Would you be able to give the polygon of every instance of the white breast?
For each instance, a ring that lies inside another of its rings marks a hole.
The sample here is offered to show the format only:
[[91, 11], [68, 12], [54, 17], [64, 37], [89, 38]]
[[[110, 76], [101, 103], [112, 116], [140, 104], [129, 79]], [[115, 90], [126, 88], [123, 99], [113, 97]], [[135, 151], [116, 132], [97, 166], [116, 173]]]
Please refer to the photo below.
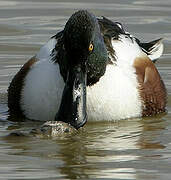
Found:
[[139, 83], [138, 85], [137, 79], [133, 65], [134, 61], [137, 57], [144, 56], [144, 54], [139, 46], [135, 40], [126, 35], [119, 35], [119, 39], [111, 41], [115, 54], [115, 60], [113, 60], [114, 64], [112, 65], [107, 65], [106, 72], [104, 76], [100, 78], [100, 81], [93, 86], [88, 88], [87, 92], [88, 96], [88, 114], [90, 119], [101, 120], [116, 120], [141, 116], [142, 112], [142, 104], [139, 93], [138, 89]]
[[115, 54], [116, 62], [114, 59], [115, 64], [107, 66], [105, 75], [99, 79], [101, 80], [93, 86], [88, 88], [87, 92], [88, 96], [88, 101], [87, 99], [88, 107], [88, 114], [90, 119], [101, 120], [116, 120], [141, 116], [142, 112], [142, 105], [139, 92], [137, 88], [138, 88], [138, 84], [133, 63], [136, 58], [144, 55], [141, 49], [135, 41], [135, 40], [126, 35], [120, 35], [118, 40], [112, 40], [112, 44]]
[[[137, 88], [138, 84], [133, 69], [125, 69], [118, 66], [112, 65], [108, 65], [106, 71], [105, 75], [101, 78], [99, 82], [92, 86], [87, 88], [87, 112], [89, 120], [107, 120], [109, 121], [141, 116], [141, 102]], [[64, 82], [60, 74], [59, 68], [58, 64], [54, 64], [49, 61], [40, 61], [34, 65], [31, 70], [28, 74], [25, 81], [25, 85], [22, 92], [21, 106], [24, 111], [25, 115], [31, 119], [45, 121], [50, 120], [54, 120], [55, 116], [58, 111], [60, 104], [63, 90], [64, 86]]]
[[[89, 120], [107, 120], [109, 121], [141, 116], [141, 102], [138, 91], [137, 89], [138, 85], [135, 73], [133, 68], [129, 68], [113, 65], [108, 65], [104, 76], [100, 78], [99, 82], [92, 86], [87, 88], [87, 111]], [[58, 111], [60, 104], [62, 96], [63, 89], [65, 84], [62, 77], [60, 73], [58, 64], [53, 64], [52, 62], [43, 60], [36, 63], [32, 68], [28, 74], [25, 80], [25, 85], [22, 92], [21, 106], [26, 116], [31, 119], [45, 121], [50, 120], [54, 120], [55, 116]]]
[[93, 86], [87, 88], [87, 109], [89, 120], [118, 120], [128, 118], [137, 117], [141, 116], [142, 110], [141, 108], [142, 106], [139, 94], [138, 89], [137, 90], [138, 85], [134, 69], [130, 67], [124, 67], [112, 65], [108, 65], [106, 71], [105, 76], [101, 77], [100, 81]]
[[54, 120], [56, 114], [59, 108], [62, 96], [62, 94], [64, 86], [64, 82], [60, 74], [59, 67], [58, 65], [46, 60], [43, 60], [36, 63], [29, 72], [25, 80], [25, 85], [22, 92], [21, 106], [24, 111], [24, 113], [28, 118], [36, 120], [41, 120], [45, 121], [50, 120]]
[[29, 118], [30, 119], [46, 121], [49, 120], [54, 120], [56, 114], [59, 108], [62, 96], [62, 94], [64, 86], [64, 82], [62, 77], [60, 73], [59, 66], [58, 64], [51, 61], [52, 57], [51, 56], [52, 51], [54, 48], [56, 43], [56, 39], [54, 38], [48, 41], [40, 50], [36, 56], [36, 57], [39, 61], [34, 64], [33, 65], [27, 75], [25, 79], [24, 85], [21, 96], [21, 102], [20, 102], [22, 110], [24, 111], [25, 116]]

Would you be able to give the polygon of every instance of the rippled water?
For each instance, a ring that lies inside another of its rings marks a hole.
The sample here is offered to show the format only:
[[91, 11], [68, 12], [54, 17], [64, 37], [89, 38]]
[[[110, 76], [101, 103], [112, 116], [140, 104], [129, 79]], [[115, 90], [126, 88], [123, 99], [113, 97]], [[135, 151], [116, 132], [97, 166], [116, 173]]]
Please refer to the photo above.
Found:
[[[149, 179], [164, 180], [171, 180], [171, 0], [123, 0], [97, 0], [82, 2], [78, 0], [71, 0], [73, 2], [52, 0], [48, 1], [43, 0], [25, 1], [27, 0], [5, 1], [0, 0], [0, 179], [67, 179], [130, 179], [145, 180]], [[64, 136], [54, 139], [9, 135], [15, 130], [20, 130], [24, 132], [28, 132], [33, 128], [41, 124], [31, 122], [13, 123], [7, 120], [7, 88], [12, 78], [24, 62], [38, 51], [38, 50], [50, 37], [63, 28], [66, 21], [71, 14], [78, 9], [88, 9], [98, 16], [105, 16], [123, 23], [128, 30], [142, 40], [148, 41], [162, 37], [164, 38], [165, 49], [164, 54], [157, 64], [156, 64], [168, 90], [168, 114], [150, 118], [124, 120], [117, 122], [101, 122], [87, 123], [84, 129], [75, 134]]]

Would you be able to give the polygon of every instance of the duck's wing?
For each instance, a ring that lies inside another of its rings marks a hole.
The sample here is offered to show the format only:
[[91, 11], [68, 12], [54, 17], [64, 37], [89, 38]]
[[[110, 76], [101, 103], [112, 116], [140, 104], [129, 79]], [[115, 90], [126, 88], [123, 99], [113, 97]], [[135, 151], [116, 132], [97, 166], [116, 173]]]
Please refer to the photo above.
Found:
[[163, 40], [162, 38], [152, 41], [151, 41], [147, 43], [142, 43], [138, 38], [134, 37], [124, 30], [124, 28], [122, 24], [118, 22], [114, 22], [110, 20], [105, 17], [104, 16], [101, 20], [99, 17], [98, 21], [101, 29], [101, 31], [103, 35], [106, 46], [110, 56], [113, 58], [114, 58], [114, 54], [113, 56], [111, 55], [115, 53], [111, 43], [112, 38], [114, 38], [116, 34], [120, 34], [118, 33], [124, 34], [128, 34], [134, 38], [136, 38], [135, 39], [137, 43], [141, 48], [148, 56], [152, 61], [154, 64], [163, 53], [164, 46], [162, 42]]
[[160, 75], [155, 66], [154, 63], [152, 63], [148, 57], [146, 58], [142, 57], [144, 58], [137, 58], [134, 62], [134, 67], [136, 71], [137, 78], [139, 85], [139, 90], [141, 99], [143, 103], [143, 110], [142, 115], [145, 116], [149, 116], [157, 114], [166, 111], [167, 96], [167, 92], [164, 84], [162, 79], [161, 79]]
[[142, 49], [154, 63], [159, 59], [157, 58], [160, 58], [163, 53], [164, 47], [163, 42], [163, 38], [158, 39], [153, 41], [151, 41], [147, 43], [144, 43], [140, 42], [137, 38], [137, 42]]

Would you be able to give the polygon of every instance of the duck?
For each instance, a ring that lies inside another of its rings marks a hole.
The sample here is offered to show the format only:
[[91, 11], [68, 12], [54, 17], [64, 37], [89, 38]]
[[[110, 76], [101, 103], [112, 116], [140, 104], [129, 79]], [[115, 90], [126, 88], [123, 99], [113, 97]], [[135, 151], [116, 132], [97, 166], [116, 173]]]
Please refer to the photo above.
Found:
[[163, 54], [163, 46], [162, 39], [158, 39], [147, 43], [143, 43], [124, 29], [122, 24], [118, 22], [114, 22], [104, 17], [98, 19], [91, 13], [86, 10], [79, 10], [72, 15], [68, 20], [63, 30], [52, 36], [48, 42], [40, 48], [39, 52], [24, 64], [14, 77], [11, 82], [8, 89], [8, 102], [9, 114], [33, 120], [44, 121], [48, 121], [52, 120], [65, 122], [77, 129], [84, 126], [87, 121], [103, 121], [101, 120], [114, 121], [138, 117], [151, 116], [160, 113], [166, 112], [167, 94], [165, 86], [155, 65], [156, 60]]

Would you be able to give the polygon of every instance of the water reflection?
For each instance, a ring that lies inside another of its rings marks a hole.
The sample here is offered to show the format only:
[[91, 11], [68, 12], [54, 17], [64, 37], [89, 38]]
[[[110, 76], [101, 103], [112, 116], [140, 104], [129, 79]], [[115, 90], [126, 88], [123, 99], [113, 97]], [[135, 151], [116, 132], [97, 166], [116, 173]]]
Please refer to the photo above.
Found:
[[139, 150], [143, 150], [142, 149], [147, 151], [151, 149], [162, 149], [166, 147], [161, 142], [157, 140], [166, 127], [166, 123], [159, 117], [154, 118], [136, 119], [127, 121], [123, 121], [118, 123], [93, 123], [88, 124], [84, 132], [76, 136], [66, 140], [62, 146], [60, 146], [60, 154], [65, 165], [60, 168], [61, 172], [69, 177], [78, 178], [105, 178], [112, 177], [126, 179], [135, 179], [136, 172], [137, 166], [132, 164], [143, 159], [157, 159], [161, 158], [160, 154], [150, 153], [148, 158], [145, 151], [143, 152]]
[[[90, 122], [86, 124], [85, 128], [78, 133], [60, 137], [55, 140], [51, 139], [41, 138], [29, 136], [17, 136], [11, 132], [19, 130], [28, 134], [32, 128], [38, 127], [42, 124], [29, 121], [17, 123], [17, 122], [1, 126], [1, 132], [4, 131], [6, 135], [1, 135], [0, 139], [4, 144], [3, 150], [0, 149], [1, 154], [5, 157], [13, 156], [10, 161], [15, 162], [18, 157], [31, 158], [30, 164], [34, 164], [34, 171], [41, 171], [44, 169], [50, 171], [56, 167], [56, 176], [54, 172], [54, 177], [62, 177], [66, 179], [92, 179], [101, 178], [105, 179], [109, 178], [116, 179], [137, 179], [141, 173], [139, 163], [143, 160], [144, 171], [147, 171], [146, 177], [148, 177], [154, 169], [152, 165], [154, 160], [158, 160], [163, 158], [162, 150], [165, 149], [165, 143], [162, 138], [168, 123], [163, 119], [164, 115], [154, 117], [133, 119], [116, 122]], [[17, 161], [14, 167], [10, 167], [20, 171], [24, 168], [24, 170], [28, 168], [26, 161], [23, 162], [23, 167], [21, 167], [21, 160]], [[37, 157], [42, 164], [39, 164], [38, 169], [35, 163], [37, 160]], [[26, 173], [31, 174], [32, 170]], [[46, 161], [50, 162], [51, 166]], [[42, 177], [39, 173], [39, 178]], [[149, 160], [151, 162], [145, 162]], [[149, 164], [151, 165], [149, 170]]]

